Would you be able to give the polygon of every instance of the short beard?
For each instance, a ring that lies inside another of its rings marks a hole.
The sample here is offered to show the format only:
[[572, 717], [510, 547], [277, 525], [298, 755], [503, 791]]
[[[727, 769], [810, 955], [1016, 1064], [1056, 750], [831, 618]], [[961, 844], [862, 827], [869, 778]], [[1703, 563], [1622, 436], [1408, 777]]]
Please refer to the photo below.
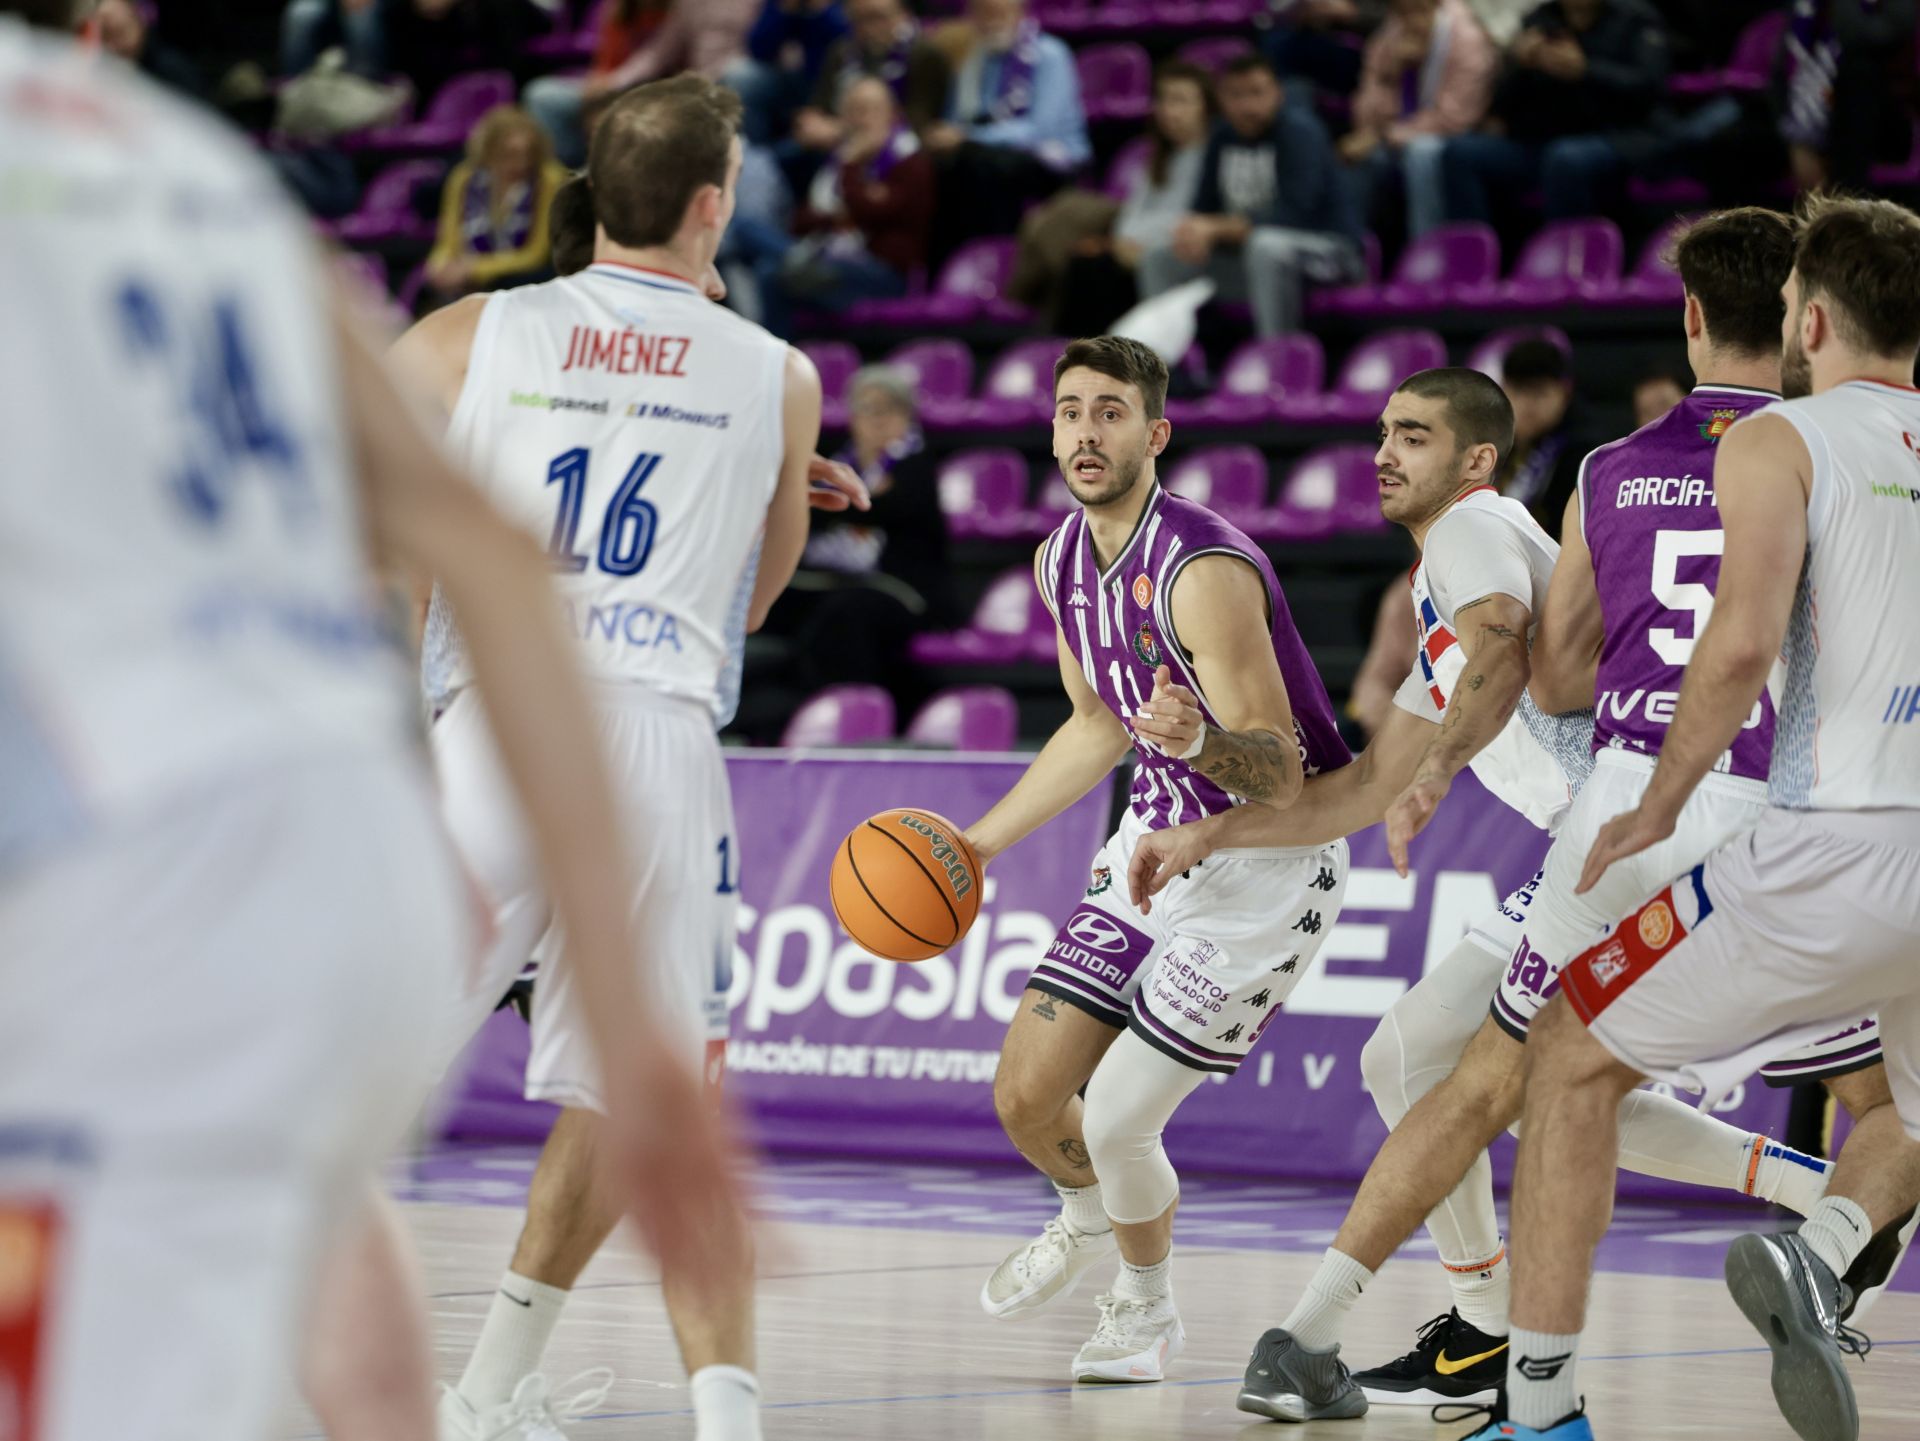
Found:
[[1072, 460], [1061, 468], [1070, 492], [1083, 508], [1092, 509], [1114, 504], [1129, 494], [1137, 482], [1144, 467], [1144, 456], [1123, 460], [1111, 460], [1107, 483], [1094, 492], [1084, 492], [1072, 470]]
[[1811, 360], [1797, 335], [1783, 352], [1781, 364], [1782, 396], [1787, 399], [1804, 398], [1812, 393]]

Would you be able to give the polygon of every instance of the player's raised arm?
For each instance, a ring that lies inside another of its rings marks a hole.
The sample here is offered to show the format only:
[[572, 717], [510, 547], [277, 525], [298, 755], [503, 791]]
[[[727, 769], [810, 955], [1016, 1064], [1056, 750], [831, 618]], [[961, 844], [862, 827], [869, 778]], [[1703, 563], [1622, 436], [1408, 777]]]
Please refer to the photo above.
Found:
[[1677, 816], [1691, 793], [1738, 736], [1782, 650], [1807, 545], [1807, 505], [1813, 462], [1798, 428], [1781, 417], [1761, 414], [1738, 423], [1722, 437], [1714, 468], [1715, 494], [1725, 538], [1712, 613], [1694, 648], [1654, 775], [1638, 807], [1606, 823], [1591, 849], [1578, 890], [1589, 889], [1615, 860], [1639, 852], [1672, 832]]
[[584, 687], [550, 590], [545, 560], [533, 543], [495, 514], [431, 439], [431, 422], [414, 412], [345, 302], [335, 305], [346, 400], [374, 552], [440, 578], [460, 620], [496, 741], [537, 842], [553, 902], [567, 928], [612, 1118], [615, 1171], [651, 1250], [692, 1285], [720, 1282], [739, 1264], [735, 1237], [716, 1222], [736, 1193], [719, 1124], [703, 1097], [700, 1082], [639, 1004], [633, 959], [646, 945], [630, 926], [631, 870], [612, 809]]
[[800, 350], [788, 347], [783, 404], [783, 451], [780, 475], [768, 509], [766, 530], [749, 610], [748, 630], [758, 631], [774, 603], [790, 582], [806, 545], [809, 528], [809, 494], [821, 419], [821, 382], [812, 361]]
[[1539, 710], [1552, 715], [1594, 705], [1596, 669], [1605, 633], [1591, 553], [1586, 542], [1581, 511], [1583, 492], [1577, 490], [1568, 502], [1561, 531], [1561, 546], [1531, 649], [1528, 691]]
[[[1056, 633], [1060, 678], [1074, 709], [1002, 800], [965, 832], [968, 840], [984, 864], [1071, 806], [1108, 775], [1133, 744], [1126, 726], [1106, 707], [1087, 680], [1063, 638]], [[1036, 583], [1044, 585], [1044, 578], [1036, 575]], [[1034, 560], [1039, 571], [1040, 552]]]

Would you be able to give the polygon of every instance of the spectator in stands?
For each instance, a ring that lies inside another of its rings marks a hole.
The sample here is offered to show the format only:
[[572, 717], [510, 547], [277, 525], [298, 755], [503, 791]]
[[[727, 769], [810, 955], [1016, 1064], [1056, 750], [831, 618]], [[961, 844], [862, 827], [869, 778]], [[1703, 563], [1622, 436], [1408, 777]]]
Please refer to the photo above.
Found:
[[740, 94], [743, 104], [742, 135], [748, 144], [767, 146], [786, 134], [796, 112], [814, 92], [828, 53], [847, 34], [848, 22], [839, 0], [765, 0], [760, 16], [747, 36], [747, 54], [728, 68], [726, 82]]
[[1359, 225], [1331, 143], [1317, 117], [1303, 107], [1288, 106], [1269, 60], [1248, 54], [1228, 64], [1218, 87], [1224, 120], [1216, 126], [1204, 157], [1194, 212], [1177, 221], [1170, 243], [1148, 249], [1140, 261], [1141, 292], [1154, 296], [1201, 274], [1213, 277], [1223, 298], [1250, 300], [1258, 333], [1269, 337], [1297, 328], [1304, 284], [1309, 279], [1332, 282], [1359, 278], [1362, 271]]
[[537, 77], [527, 85], [521, 103], [537, 118], [549, 136], [558, 160], [575, 169], [585, 164], [587, 141], [583, 118], [585, 110], [613, 93], [616, 75], [624, 64], [654, 36], [669, 12], [669, 0], [611, 0], [600, 11], [594, 52], [587, 75], [554, 75]]
[[1914, 81], [1915, 0], [1795, 0], [1777, 60], [1771, 95], [1778, 134], [1787, 147], [1789, 173], [1803, 192], [1827, 188], [1864, 189], [1874, 160], [1904, 158], [1912, 140], [1911, 119], [1903, 99], [1911, 99]]
[[1491, 118], [1483, 132], [1449, 139], [1441, 153], [1448, 219], [1489, 220], [1494, 192], [1513, 197], [1539, 186], [1549, 220], [1597, 214], [1602, 194], [1616, 184], [1633, 164], [1648, 160], [1664, 146], [1651, 129], [1668, 74], [1666, 37], [1659, 17], [1644, 0], [1551, 0], [1530, 13], [1508, 53], [1506, 69], [1495, 91]]
[[1350, 94], [1360, 79], [1361, 63], [1358, 39], [1377, 30], [1389, 8], [1387, 0], [1295, 0], [1290, 4], [1272, 6], [1276, 13], [1265, 44], [1276, 73], [1286, 81], [1300, 81], [1303, 98], [1309, 98], [1315, 90], [1338, 97]]
[[382, 79], [387, 72], [386, 0], [290, 0], [281, 18], [281, 71], [286, 78], [304, 74], [315, 66], [324, 50], [333, 43], [344, 47], [346, 70], [369, 80]]
[[1152, 114], [1148, 122], [1146, 163], [1130, 179], [1125, 199], [1117, 202], [1106, 192], [1076, 188], [1064, 191], [1027, 213], [1020, 226], [1018, 256], [1008, 287], [1009, 297], [1040, 310], [1044, 329], [1056, 334], [1100, 334], [1138, 298], [1134, 272], [1147, 248], [1170, 245], [1177, 222], [1193, 209], [1214, 112], [1211, 84], [1206, 72], [1186, 61], [1164, 61], [1155, 72]]
[[806, 204], [793, 218], [794, 237], [779, 233], [762, 234], [752, 254], [759, 293], [759, 320], [778, 335], [787, 333], [787, 305], [793, 301], [826, 310], [841, 310], [861, 299], [904, 295], [909, 278], [924, 267], [934, 204], [934, 168], [915, 133], [905, 124], [891, 89], [878, 77], [866, 77], [845, 89], [839, 118], [845, 135], [830, 164], [817, 173]]
[[1440, 157], [1444, 140], [1474, 130], [1485, 117], [1499, 60], [1493, 44], [1464, 0], [1391, 0], [1386, 20], [1369, 39], [1363, 52], [1361, 80], [1350, 105], [1352, 128], [1338, 146], [1356, 186], [1356, 207], [1364, 223], [1373, 216], [1383, 194], [1392, 192], [1396, 178], [1404, 191], [1407, 234], [1418, 237], [1445, 219]]
[[1514, 444], [1494, 477], [1501, 494], [1526, 504], [1549, 534], [1557, 536], [1567, 500], [1576, 486], [1580, 464], [1593, 445], [1580, 438], [1573, 413], [1573, 380], [1569, 358], [1552, 340], [1525, 339], [1509, 348], [1502, 363], [1501, 385], [1514, 409]]
[[1662, 417], [1684, 398], [1692, 386], [1687, 370], [1679, 367], [1664, 364], [1645, 374], [1635, 384], [1632, 396], [1635, 429], [1640, 428]]
[[498, 106], [484, 114], [468, 138], [466, 158], [450, 173], [443, 192], [438, 237], [426, 265], [427, 282], [440, 297], [447, 298], [540, 278], [550, 271], [549, 211], [554, 195], [569, 177], [567, 171], [554, 160], [544, 132], [528, 112], [513, 106]]
[[102, 48], [188, 98], [201, 101], [206, 98], [205, 79], [191, 56], [157, 39], [143, 14], [130, 0], [102, 0], [91, 13], [90, 22]]
[[936, 261], [968, 238], [1013, 233], [1027, 204], [1055, 193], [1092, 155], [1072, 52], [1060, 39], [1044, 33], [1026, 13], [1024, 0], [968, 0], [967, 14], [974, 31], [974, 46], [955, 77], [947, 120], [928, 128], [925, 141], [935, 157], [939, 178]]
[[810, 103], [794, 118], [793, 137], [802, 147], [821, 152], [832, 150], [843, 138], [838, 117], [841, 95], [852, 82], [866, 75], [880, 78], [891, 88], [907, 124], [922, 136], [946, 114], [953, 72], [944, 53], [925, 39], [916, 20], [899, 0], [843, 0], [850, 31], [827, 51]]

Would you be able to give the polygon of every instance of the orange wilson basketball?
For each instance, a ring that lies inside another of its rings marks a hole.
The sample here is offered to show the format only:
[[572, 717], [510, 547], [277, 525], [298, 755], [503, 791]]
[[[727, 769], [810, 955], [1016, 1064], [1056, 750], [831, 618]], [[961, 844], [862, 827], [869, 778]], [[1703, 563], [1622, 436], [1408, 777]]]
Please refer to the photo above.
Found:
[[873, 816], [853, 830], [835, 856], [829, 881], [833, 910], [850, 936], [873, 955], [902, 962], [923, 961], [948, 949], [965, 935], [977, 915], [982, 889], [982, 866], [958, 827], [934, 812], [898, 808]]

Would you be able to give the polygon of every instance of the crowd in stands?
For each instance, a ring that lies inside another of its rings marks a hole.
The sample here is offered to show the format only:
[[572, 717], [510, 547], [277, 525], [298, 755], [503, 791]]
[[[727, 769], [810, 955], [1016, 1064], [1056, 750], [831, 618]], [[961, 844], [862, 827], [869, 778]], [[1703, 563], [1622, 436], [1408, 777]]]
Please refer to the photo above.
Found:
[[[1168, 346], [1180, 424], [1268, 424], [1225, 437], [1264, 449], [1272, 480], [1251, 503], [1285, 507], [1333, 481], [1267, 443], [1296, 423], [1348, 426], [1322, 438], [1361, 444], [1377, 376], [1361, 342], [1437, 296], [1429, 270], [1463, 257], [1502, 327], [1594, 296], [1577, 277], [1530, 289], [1530, 236], [1552, 264], [1597, 244], [1618, 292], [1649, 306], [1672, 302], [1654, 243], [1677, 212], [1735, 203], [1785, 204], [1819, 186], [1919, 188], [1914, 0], [103, 0], [94, 26], [102, 46], [253, 129], [293, 187], [416, 313], [456, 296], [553, 274], [549, 210], [609, 99], [630, 86], [689, 67], [724, 81], [743, 99], [745, 162], [721, 267], [731, 305], [783, 335], [849, 355], [828, 378], [828, 438], [876, 487], [872, 514], [820, 524], [801, 585], [774, 615], [781, 646], [758, 655], [762, 693], [793, 698], [823, 684], [885, 682], [905, 714], [940, 678], [909, 662], [915, 634], [964, 626], [946, 551], [955, 490], [939, 467], [963, 418], [1011, 427], [1039, 420], [1046, 360], [1008, 340], [1101, 332], [1117, 324]], [[1550, 324], [1495, 357], [1520, 425], [1499, 482], [1555, 531], [1583, 453], [1624, 428], [1628, 396], [1603, 417], [1581, 402], [1567, 336]], [[1403, 608], [1388, 585], [1351, 675], [1354, 723], [1364, 730], [1403, 639]], [[1683, 367], [1648, 364], [1630, 396], [1635, 423], [1662, 412], [1691, 383]], [[1025, 538], [1050, 512], [1039, 458], [1020, 518], [962, 534]], [[1382, 354], [1429, 363], [1439, 337], [1411, 331]], [[1323, 351], [1346, 345], [1337, 386], [1321, 396]], [[975, 394], [970, 349], [1002, 354]], [[909, 364], [852, 371], [913, 341]], [[1546, 245], [1556, 220], [1603, 228]], [[1623, 231], [1643, 253], [1641, 269], [1622, 275]], [[771, 710], [747, 729], [777, 731]]]

